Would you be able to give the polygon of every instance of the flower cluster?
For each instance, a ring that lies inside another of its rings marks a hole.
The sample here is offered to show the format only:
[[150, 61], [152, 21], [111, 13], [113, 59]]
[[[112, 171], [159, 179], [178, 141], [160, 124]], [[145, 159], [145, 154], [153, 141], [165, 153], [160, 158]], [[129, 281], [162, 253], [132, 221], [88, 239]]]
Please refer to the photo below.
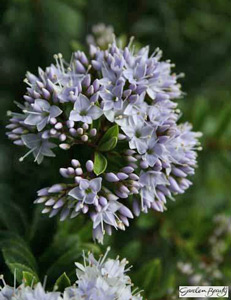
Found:
[[189, 123], [178, 124], [180, 113], [174, 100], [182, 95], [178, 81], [179, 76], [171, 72], [173, 65], [168, 61], [161, 61], [162, 52], [157, 48], [150, 56], [148, 46], [136, 51], [131, 40], [127, 47], [119, 48], [115, 41], [104, 50], [91, 44], [88, 57], [84, 52], [78, 51], [74, 53], [69, 64], [64, 60], [61, 54], [55, 55], [56, 63], [43, 70], [39, 69], [37, 76], [27, 72], [25, 81], [28, 85], [24, 104], [17, 104], [23, 113], [11, 113], [8, 136], [15, 144], [28, 147], [29, 151], [20, 160], [22, 161], [28, 154], [33, 153], [36, 162], [41, 163], [44, 156], [55, 156], [54, 149], [58, 145], [60, 149], [67, 150], [74, 146], [76, 155], [72, 161], [72, 166], [60, 170], [62, 176], [68, 179], [73, 179], [72, 183], [57, 184], [39, 191], [37, 202], [45, 204], [44, 212], [54, 215], [59, 212], [62, 220], [69, 216], [74, 217], [81, 213], [88, 214], [93, 222], [94, 236], [101, 242], [105, 232], [111, 233], [112, 227], [122, 229], [129, 225], [128, 219], [133, 217], [132, 211], [137, 217], [141, 211], [147, 213], [149, 209], [164, 211], [167, 198], [172, 199], [174, 195], [183, 193], [191, 184], [187, 176], [194, 174], [197, 155], [196, 150], [200, 149], [198, 140], [200, 133], [193, 132]]
[[113, 42], [114, 28], [111, 26], [107, 26], [103, 23], [99, 23], [101, 24], [97, 24], [92, 27], [92, 34], [89, 34], [86, 39], [88, 44], [90, 45], [91, 44], [98, 45], [100, 48], [105, 49], [107, 48], [107, 45]]
[[121, 260], [117, 259], [106, 259], [107, 253], [98, 260], [96, 260], [91, 252], [86, 258], [84, 254], [84, 264], [76, 263], [77, 271], [76, 269], [77, 281], [73, 286], [65, 288], [65, 290], [61, 293], [56, 291], [48, 292], [45, 291], [43, 286], [39, 283], [33, 287], [22, 285], [17, 288], [18, 289], [10, 287], [4, 283], [4, 287], [0, 291], [0, 300], [85, 300], [100, 300], [104, 299], [111, 300], [141, 300], [143, 299], [137, 289], [132, 291], [132, 285], [130, 277], [125, 273], [130, 269], [126, 267], [127, 263], [126, 259]]

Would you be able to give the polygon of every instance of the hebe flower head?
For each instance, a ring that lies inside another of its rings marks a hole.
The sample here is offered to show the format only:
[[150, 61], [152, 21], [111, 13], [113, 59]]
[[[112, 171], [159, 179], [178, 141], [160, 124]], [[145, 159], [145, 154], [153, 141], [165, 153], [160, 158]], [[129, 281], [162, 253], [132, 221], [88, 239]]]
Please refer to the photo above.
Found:
[[177, 79], [182, 75], [176, 75], [171, 72], [173, 65], [168, 61], [161, 61], [162, 52], [157, 48], [150, 56], [148, 46], [136, 51], [131, 42], [124, 48], [119, 48], [115, 41], [104, 51], [94, 45], [90, 45], [89, 56], [80, 51], [73, 53], [70, 63], [65, 62], [61, 54], [55, 55], [56, 64], [49, 67], [44, 71], [40, 69], [37, 76], [27, 72], [26, 79], [28, 86], [24, 104], [18, 104], [23, 113], [12, 113], [8, 136], [15, 144], [27, 146], [30, 150], [22, 159], [32, 152], [36, 162], [41, 163], [44, 156], [54, 156], [54, 146], [67, 150], [76, 146], [76, 157], [72, 157], [71, 166], [59, 169], [61, 174], [66, 179], [65, 183], [61, 183], [39, 191], [36, 203], [44, 203], [43, 213], [49, 213], [50, 217], [59, 213], [61, 220], [81, 214], [87, 214], [93, 222], [93, 237], [102, 242], [104, 233], [111, 234], [112, 228], [124, 230], [133, 216], [152, 209], [163, 212], [168, 198], [172, 199], [174, 195], [181, 194], [192, 184], [187, 177], [194, 174], [197, 155], [196, 150], [200, 149], [198, 141], [200, 134], [192, 131], [190, 123], [178, 124], [180, 112], [174, 100], [182, 95]]
[[[77, 270], [76, 268], [77, 282], [72, 286], [68, 287], [61, 293], [57, 291], [46, 292], [41, 284], [42, 283], [37, 283], [34, 287], [23, 284], [17, 288], [9, 287], [3, 280], [4, 287], [0, 289], [0, 300], [88, 300], [92, 299], [97, 300], [141, 300], [143, 299], [137, 289], [132, 290], [132, 283], [130, 278], [126, 273], [131, 268], [126, 268], [127, 263], [126, 259], [120, 260], [118, 258], [114, 259], [107, 259], [108, 250], [103, 257], [102, 255], [99, 260], [96, 260], [93, 254], [89, 253], [87, 258], [84, 253], [84, 264], [76, 263]], [[55, 291], [58, 287], [54, 287]]]

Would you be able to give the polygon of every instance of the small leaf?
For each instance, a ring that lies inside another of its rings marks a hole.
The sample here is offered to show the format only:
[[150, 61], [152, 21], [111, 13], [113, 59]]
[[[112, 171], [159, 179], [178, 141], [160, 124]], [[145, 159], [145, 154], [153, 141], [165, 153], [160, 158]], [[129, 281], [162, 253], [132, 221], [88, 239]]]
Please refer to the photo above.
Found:
[[94, 163], [94, 172], [97, 176], [104, 172], [106, 170], [107, 166], [107, 158], [106, 160], [105, 156], [98, 152], [95, 152]]
[[[101, 139], [98, 146], [101, 151], [108, 151], [112, 149], [116, 146], [118, 140], [119, 128], [117, 124], [108, 129], [104, 135]], [[111, 148], [108, 150], [101, 150], [102, 147], [106, 148], [104, 149]], [[110, 146], [110, 143], [112, 148], [108, 147]], [[111, 139], [113, 142], [110, 142]], [[114, 139], [112, 138], [116, 138], [116, 139], [113, 140]]]
[[117, 137], [113, 137], [98, 147], [98, 150], [103, 151], [109, 151], [115, 148], [115, 147], [117, 143], [118, 139]]
[[26, 272], [31, 273], [34, 278], [35, 282], [38, 282], [39, 280], [37, 274], [31, 269], [25, 265], [18, 263], [10, 263], [6, 261], [6, 263], [12, 273], [12, 274], [16, 274], [16, 278], [17, 282], [21, 284], [23, 280], [23, 273]]
[[66, 288], [71, 286], [71, 282], [69, 278], [66, 274], [65, 271], [57, 280], [54, 287], [54, 290], [59, 290], [57, 291], [63, 292], [65, 289]]
[[33, 273], [27, 271], [23, 271], [22, 273], [23, 277], [23, 281], [26, 286], [34, 287], [32, 286], [38, 282], [38, 281], [34, 274], [31, 274]]

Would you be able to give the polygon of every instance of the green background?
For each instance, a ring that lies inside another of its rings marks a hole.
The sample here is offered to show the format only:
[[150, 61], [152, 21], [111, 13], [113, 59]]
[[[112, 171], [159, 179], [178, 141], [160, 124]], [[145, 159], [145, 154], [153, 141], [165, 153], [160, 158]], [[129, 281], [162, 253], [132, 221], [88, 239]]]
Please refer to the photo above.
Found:
[[[98, 253], [104, 251], [108, 244], [112, 246], [110, 256], [126, 257], [133, 266], [130, 275], [140, 289], [145, 289], [144, 296], [149, 300], [170, 298], [169, 294], [177, 292], [179, 285], [189, 284], [186, 277], [180, 274], [176, 266], [179, 261], [190, 261], [196, 269], [201, 260], [210, 265], [210, 251], [212, 246], [208, 242], [208, 238], [215, 228], [213, 220], [219, 213], [230, 217], [231, 201], [231, 33], [231, 2], [227, 0], [164, 0], [136, 0], [0, 0], [0, 87], [1, 114], [0, 181], [0, 246], [2, 250], [0, 257], [0, 271], [10, 283], [13, 277], [8, 268], [26, 268], [35, 271], [41, 280], [48, 274], [48, 288], [65, 270], [74, 281], [74, 261], [81, 260], [81, 249], [93, 249]], [[32, 163], [32, 158], [20, 163], [17, 159], [25, 152], [19, 147], [13, 146], [4, 134], [7, 121], [6, 111], [15, 109], [14, 100], [21, 101], [26, 87], [22, 81], [27, 70], [37, 73], [37, 66], [45, 67], [53, 61], [53, 54], [61, 52], [68, 61], [73, 50], [86, 47], [85, 40], [93, 25], [101, 22], [113, 26], [116, 34], [128, 37], [134, 35], [141, 45], [149, 44], [152, 50], [159, 46], [163, 51], [165, 59], [169, 59], [176, 64], [175, 73], [185, 72], [186, 76], [180, 81], [186, 96], [178, 102], [183, 114], [181, 121], [190, 121], [196, 131], [203, 131], [202, 141], [203, 151], [199, 153], [198, 168], [193, 179], [194, 185], [183, 195], [176, 197], [176, 202], [169, 201], [167, 213], [151, 212], [133, 221], [126, 232], [114, 232], [112, 237], [106, 238], [104, 247], [92, 243], [91, 236], [91, 224], [80, 218], [62, 223], [55, 218], [50, 220], [40, 214], [41, 208], [32, 204], [38, 189], [60, 181], [58, 169], [67, 157], [59, 154], [56, 159], [45, 159], [41, 166]], [[214, 280], [213, 284], [230, 284], [231, 273], [230, 234], [224, 237], [225, 244], [224, 261], [216, 267], [223, 272], [224, 277], [221, 282]]]

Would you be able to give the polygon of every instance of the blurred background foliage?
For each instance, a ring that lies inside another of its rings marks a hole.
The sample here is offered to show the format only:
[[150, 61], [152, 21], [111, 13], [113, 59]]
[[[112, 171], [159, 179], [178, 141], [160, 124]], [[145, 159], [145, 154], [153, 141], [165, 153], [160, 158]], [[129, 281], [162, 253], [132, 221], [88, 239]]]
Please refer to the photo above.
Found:
[[[111, 256], [119, 255], [127, 258], [133, 266], [131, 277], [140, 288], [145, 290], [144, 296], [148, 299], [171, 299], [177, 293], [179, 285], [190, 284], [190, 264], [197, 275], [203, 273], [202, 284], [210, 280], [212, 284], [230, 285], [231, 272], [230, 239], [231, 232], [225, 224], [226, 232], [215, 241], [217, 224], [215, 219], [218, 214], [228, 222], [231, 214], [231, 83], [231, 36], [230, 32], [231, 16], [231, 2], [227, 0], [164, 0], [38, 0], [0, 0], [0, 42], [1, 66], [0, 77], [1, 82], [0, 97], [1, 105], [0, 192], [0, 273], [4, 273], [7, 281], [12, 282], [10, 270], [19, 269], [18, 277], [22, 269], [29, 270], [38, 275], [41, 281], [48, 274], [48, 286], [54, 283], [58, 276], [66, 271], [73, 281], [75, 277], [73, 262], [80, 259], [82, 249], [90, 249], [99, 253], [111, 244]], [[22, 153], [5, 137], [6, 112], [14, 108], [13, 100], [21, 101], [26, 86], [22, 83], [26, 70], [37, 73], [37, 66], [45, 67], [53, 61], [53, 54], [61, 51], [68, 61], [73, 50], [86, 48], [85, 40], [93, 25], [101, 22], [113, 26], [116, 33], [123, 38], [134, 35], [141, 45], [149, 44], [152, 50], [159, 46], [163, 51], [165, 60], [169, 58], [176, 64], [175, 73], [185, 72], [186, 76], [181, 82], [186, 96], [178, 101], [183, 114], [181, 121], [188, 120], [193, 123], [194, 129], [203, 132], [202, 144], [203, 150], [199, 155], [198, 169], [193, 179], [194, 185], [184, 195], [177, 197], [176, 202], [168, 202], [168, 211], [162, 214], [155, 212], [140, 216], [126, 232], [114, 232], [113, 236], [106, 238], [104, 247], [92, 243], [91, 236], [91, 226], [82, 218], [61, 223], [54, 219], [50, 220], [40, 214], [40, 208], [33, 205], [37, 189], [50, 185], [59, 181], [58, 169], [66, 159], [65, 154], [59, 154], [56, 159], [46, 159], [41, 166], [34, 165], [30, 159], [20, 164], [18, 160]], [[214, 261], [211, 251], [222, 243], [222, 261]], [[212, 267], [222, 273], [222, 277], [210, 276], [207, 269]]]

